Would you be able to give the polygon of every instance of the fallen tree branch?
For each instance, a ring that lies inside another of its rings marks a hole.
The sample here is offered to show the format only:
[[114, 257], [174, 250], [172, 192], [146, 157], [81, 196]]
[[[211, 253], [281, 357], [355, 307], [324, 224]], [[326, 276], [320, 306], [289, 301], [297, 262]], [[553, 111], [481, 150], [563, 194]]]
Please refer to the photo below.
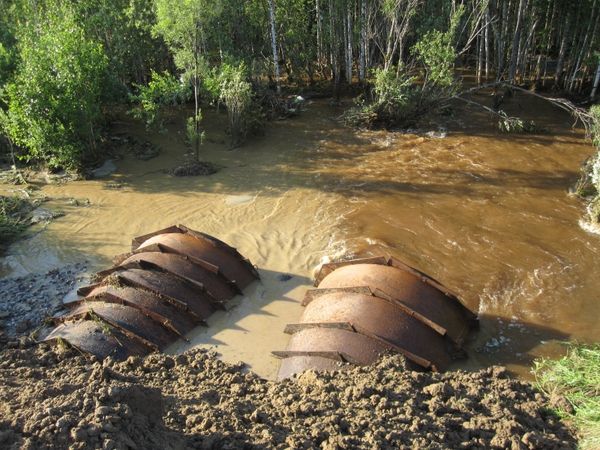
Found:
[[575, 119], [573, 126], [579, 121], [583, 125], [588, 137], [595, 122], [594, 117], [585, 109], [577, 106], [567, 99], [556, 97], [547, 97], [518, 86], [502, 81], [498, 81], [471, 88], [454, 95], [445, 100], [444, 103], [454, 100], [459, 100], [482, 108], [491, 113], [504, 119], [510, 119], [504, 112], [495, 110], [480, 103], [462, 97], [480, 90], [492, 87], [497, 87], [501, 86], [528, 94], [546, 101], [561, 109], [570, 113]]

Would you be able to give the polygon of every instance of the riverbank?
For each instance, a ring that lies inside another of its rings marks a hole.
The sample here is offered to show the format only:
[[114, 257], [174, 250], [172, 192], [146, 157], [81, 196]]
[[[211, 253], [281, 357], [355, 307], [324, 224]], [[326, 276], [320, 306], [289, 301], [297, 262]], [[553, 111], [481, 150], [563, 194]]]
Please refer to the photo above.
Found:
[[534, 367], [537, 384], [542, 390], [552, 397], [561, 401], [554, 401], [554, 407], [564, 419], [573, 423], [577, 426], [581, 439], [579, 448], [592, 450], [600, 448], [600, 344], [591, 345], [577, 344], [570, 344], [567, 355], [557, 360], [546, 359], [537, 361]]
[[72, 350], [42, 346], [5, 350], [0, 355], [0, 445], [9, 449], [73, 448], [134, 449], [318, 448], [329, 449], [358, 448], [452, 448], [575, 449], [576, 440], [572, 432], [549, 411], [547, 398], [528, 383], [509, 378], [505, 369], [494, 367], [474, 372], [422, 373], [406, 371], [401, 357], [386, 356], [375, 366], [323, 374], [308, 372], [295, 381], [271, 382], [245, 371], [242, 364], [233, 365], [220, 361], [213, 353], [197, 350], [173, 357], [161, 354], [115, 363], [109, 359], [99, 363]]

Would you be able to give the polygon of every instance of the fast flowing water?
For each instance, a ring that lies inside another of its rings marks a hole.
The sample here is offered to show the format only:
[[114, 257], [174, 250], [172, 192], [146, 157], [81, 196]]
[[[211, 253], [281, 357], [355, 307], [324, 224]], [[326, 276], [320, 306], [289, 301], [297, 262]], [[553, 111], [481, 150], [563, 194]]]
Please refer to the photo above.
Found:
[[[400, 258], [441, 281], [459, 294], [467, 306], [480, 313], [481, 328], [469, 345], [470, 358], [458, 367], [478, 367], [496, 363], [505, 364], [522, 376], [527, 376], [532, 357], [559, 355], [565, 348], [557, 343], [570, 339], [600, 341], [600, 300], [600, 238], [578, 226], [585, 207], [567, 191], [577, 178], [579, 165], [593, 150], [580, 130], [572, 129], [570, 117], [537, 99], [511, 98], [507, 111], [522, 115], [533, 114], [546, 131], [535, 134], [498, 134], [491, 118], [477, 111], [457, 108], [454, 115], [432, 120], [431, 129], [444, 125], [449, 133], [394, 133], [382, 131], [352, 131], [335, 120], [343, 110], [324, 101], [309, 102], [300, 117], [268, 124], [266, 135], [233, 152], [224, 143], [225, 116], [211, 113], [205, 121], [208, 138], [201, 150], [203, 158], [223, 166], [219, 173], [206, 177], [172, 177], [163, 171], [180, 163], [186, 151], [179, 122], [171, 124], [167, 133], [147, 133], [138, 125], [123, 122], [115, 130], [153, 141], [163, 149], [160, 156], [144, 163], [129, 156], [116, 162], [118, 171], [107, 179], [41, 186], [42, 193], [52, 198], [48, 206], [60, 208], [67, 214], [49, 224], [43, 232], [13, 245], [2, 263], [5, 274], [47, 270], [59, 264], [88, 258], [93, 270], [107, 266], [113, 256], [127, 251], [132, 237], [178, 223], [212, 234], [234, 246], [260, 268], [261, 279], [228, 311], [214, 314], [207, 327], [195, 330], [188, 338], [168, 349], [174, 353], [196, 345], [213, 347], [229, 361], [242, 360], [262, 376], [274, 378], [278, 364], [269, 351], [285, 349], [288, 337], [283, 332], [284, 324], [297, 321], [302, 311], [299, 302], [312, 282], [313, 271], [320, 263], [348, 254], [362, 256], [386, 253]], [[90, 206], [69, 206], [68, 198], [89, 199]]]

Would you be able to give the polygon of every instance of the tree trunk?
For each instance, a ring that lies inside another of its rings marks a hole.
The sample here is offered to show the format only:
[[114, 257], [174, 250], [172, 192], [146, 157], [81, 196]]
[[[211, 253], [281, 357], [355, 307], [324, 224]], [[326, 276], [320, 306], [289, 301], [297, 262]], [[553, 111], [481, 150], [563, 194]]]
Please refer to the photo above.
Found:
[[345, 66], [346, 79], [349, 85], [352, 83], [352, 78], [353, 72], [352, 68], [353, 64], [353, 47], [352, 30], [353, 26], [352, 19], [352, 12], [351, 3], [350, 1], [346, 11], [345, 30]]
[[598, 88], [600, 84], [600, 60], [597, 67], [597, 68], [594, 82], [590, 97], [593, 100], [595, 98]]
[[591, 36], [595, 36], [597, 24], [597, 21], [595, 16], [596, 8], [596, 0], [594, 0], [591, 13], [590, 20], [588, 24], [583, 43], [578, 54], [572, 73], [568, 88], [570, 92], [572, 92], [576, 79], [578, 72], [579, 72], [582, 60], [588, 48], [588, 41], [590, 36], [590, 32], [592, 23], [594, 23], [594, 28]]
[[519, 3], [517, 13], [517, 17], [515, 29], [515, 33], [512, 45], [510, 62], [509, 71], [509, 76], [508, 78], [510, 82], [514, 82], [516, 74], [518, 59], [518, 55], [519, 47], [521, 36], [521, 30], [522, 26], [524, 9], [526, 4], [526, 0], [519, 0]]
[[360, 0], [360, 34], [359, 57], [359, 81], [364, 82], [366, 75], [366, 64], [367, 42], [367, 22], [366, 24], [367, 16], [367, 0]]
[[320, 68], [323, 59], [322, 32], [322, 18], [320, 5], [320, 1], [316, 0], [315, 5], [316, 20], [317, 24], [316, 28], [317, 40], [317, 63]]
[[481, 81], [483, 68], [484, 46], [483, 40], [480, 35], [477, 39], [476, 50], [478, 57], [477, 61], [476, 70], [477, 84], [481, 86]]
[[269, 13], [271, 33], [271, 43], [275, 76], [275, 79], [277, 91], [279, 94], [281, 92], [280, 79], [280, 69], [279, 64], [277, 47], [276, 30], [275, 7], [274, 0], [268, 0], [269, 6]]
[[484, 37], [485, 59], [485, 74], [486, 82], [489, 78], [490, 60], [490, 52], [489, 31], [489, 27], [490, 27], [489, 23], [490, 19], [489, 14], [489, 5], [486, 10], [486, 18], [485, 16], [486, 24]]

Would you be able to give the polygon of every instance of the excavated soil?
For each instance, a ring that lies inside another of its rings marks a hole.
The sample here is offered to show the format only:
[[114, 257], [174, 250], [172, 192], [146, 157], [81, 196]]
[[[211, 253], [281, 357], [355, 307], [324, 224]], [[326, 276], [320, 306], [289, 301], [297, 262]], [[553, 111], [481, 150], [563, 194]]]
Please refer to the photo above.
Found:
[[108, 359], [102, 362], [66, 349], [12, 344], [0, 354], [0, 449], [33, 449], [60, 448], [83, 449], [173, 449], [307, 448], [340, 449], [426, 448], [567, 449], [576, 447], [575, 436], [547, 408], [546, 398], [529, 384], [509, 378], [504, 368], [495, 367], [475, 372], [423, 373], [407, 371], [401, 357], [384, 356], [377, 366], [358, 368], [331, 374], [305, 373], [295, 381], [271, 382], [245, 371], [243, 366], [224, 363], [213, 353], [197, 350], [173, 357], [160, 353], [119, 363]]

